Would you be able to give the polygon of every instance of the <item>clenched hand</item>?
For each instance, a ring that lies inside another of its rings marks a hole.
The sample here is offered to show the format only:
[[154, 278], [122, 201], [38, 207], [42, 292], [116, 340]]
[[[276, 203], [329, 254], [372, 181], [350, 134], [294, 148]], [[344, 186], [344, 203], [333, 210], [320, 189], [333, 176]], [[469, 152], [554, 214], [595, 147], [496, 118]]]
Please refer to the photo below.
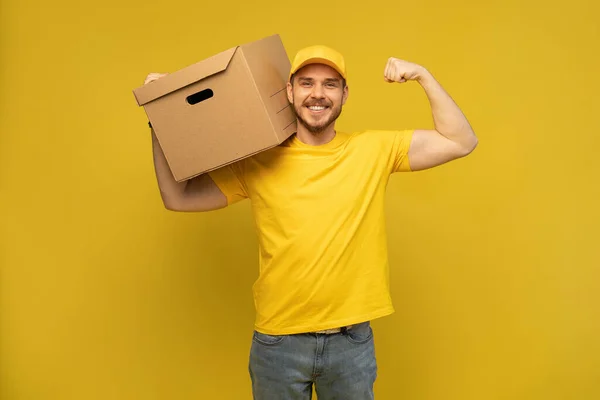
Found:
[[384, 79], [388, 82], [392, 83], [393, 82], [403, 83], [412, 80], [419, 80], [427, 71], [425, 68], [417, 64], [392, 57], [389, 58], [384, 71]]

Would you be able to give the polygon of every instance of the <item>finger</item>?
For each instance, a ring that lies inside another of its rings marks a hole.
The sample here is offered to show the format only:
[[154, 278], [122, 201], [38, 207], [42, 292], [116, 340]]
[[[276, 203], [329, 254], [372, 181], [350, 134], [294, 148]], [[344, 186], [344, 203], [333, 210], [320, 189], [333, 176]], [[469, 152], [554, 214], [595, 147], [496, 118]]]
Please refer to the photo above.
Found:
[[402, 83], [406, 82], [406, 71], [401, 69], [398, 69], [396, 80], [398, 83]]
[[384, 71], [384, 75], [385, 79], [389, 81], [391, 77], [390, 76], [390, 67], [391, 63], [389, 59], [388, 62], [386, 64]]
[[146, 78], [144, 84], [146, 84], [150, 83], [167, 75], [169, 74], [165, 73], [150, 73]]
[[394, 63], [391, 68], [391, 74], [390, 79], [391, 79], [396, 82], [397, 82], [399, 77], [398, 76], [398, 70], [396, 64]]

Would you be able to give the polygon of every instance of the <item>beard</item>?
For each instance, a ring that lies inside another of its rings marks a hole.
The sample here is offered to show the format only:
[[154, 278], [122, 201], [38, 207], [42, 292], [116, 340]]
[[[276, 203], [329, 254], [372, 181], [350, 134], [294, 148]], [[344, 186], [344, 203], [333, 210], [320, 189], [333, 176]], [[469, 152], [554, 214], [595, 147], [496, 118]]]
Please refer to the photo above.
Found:
[[308, 131], [314, 134], [319, 134], [326, 130], [331, 124], [335, 122], [340, 115], [342, 111], [342, 107], [341, 103], [338, 108], [331, 108], [331, 112], [330, 117], [323, 121], [311, 124], [301, 116], [302, 107], [309, 106], [323, 106], [330, 107], [330, 104], [326, 104], [322, 102], [315, 102], [304, 104], [299, 105], [301, 106], [296, 105], [295, 100], [292, 104], [292, 108], [297, 119]]

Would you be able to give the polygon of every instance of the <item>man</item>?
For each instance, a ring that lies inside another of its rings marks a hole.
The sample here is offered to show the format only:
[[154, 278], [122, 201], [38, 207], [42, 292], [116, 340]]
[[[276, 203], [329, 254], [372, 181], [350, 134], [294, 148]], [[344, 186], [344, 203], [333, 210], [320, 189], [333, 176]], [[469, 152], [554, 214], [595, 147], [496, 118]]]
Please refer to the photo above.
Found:
[[[335, 124], [349, 95], [344, 59], [341, 54], [326, 46], [312, 46], [299, 51], [293, 62], [287, 89], [288, 98], [296, 113], [298, 124], [297, 132], [281, 145], [184, 183], [177, 183], [170, 174], [165, 158], [153, 133], [155, 170], [165, 208], [176, 211], [210, 211], [249, 197], [258, 229], [260, 273], [253, 289], [257, 313], [249, 366], [254, 398], [284, 400], [307, 399], [311, 397], [313, 384], [320, 400], [334, 399], [355, 400], [372, 399], [377, 369], [370, 321], [393, 313], [389, 290], [384, 210], [384, 195], [389, 176], [394, 172], [424, 170], [467, 155], [477, 146], [477, 140], [465, 116], [432, 75], [421, 66], [395, 58], [388, 59], [383, 78], [388, 82], [416, 81], [421, 84], [430, 102], [435, 126], [434, 130], [373, 131], [349, 134], [336, 131]], [[159, 78], [161, 74], [149, 74], [146, 83]]]

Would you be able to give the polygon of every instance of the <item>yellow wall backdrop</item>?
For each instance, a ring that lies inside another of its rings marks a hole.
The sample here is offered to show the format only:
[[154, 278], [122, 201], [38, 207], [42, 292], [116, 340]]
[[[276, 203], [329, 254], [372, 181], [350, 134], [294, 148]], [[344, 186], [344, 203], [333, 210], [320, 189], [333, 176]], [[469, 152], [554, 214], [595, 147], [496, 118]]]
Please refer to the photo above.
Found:
[[132, 92], [150, 72], [174, 71], [240, 43], [279, 33], [291, 57], [302, 46], [323, 42], [346, 55], [351, 95], [337, 127], [343, 130], [432, 127], [429, 106], [419, 84], [389, 85], [382, 80], [386, 58], [393, 56], [424, 64], [442, 83], [469, 117], [481, 141], [478, 149], [467, 158], [430, 171], [392, 176], [387, 199], [392, 291], [397, 313], [374, 322], [379, 370], [375, 396], [381, 400], [591, 400], [600, 399], [600, 197], [599, 6], [597, 1], [481, 1], [469, 0], [413, 2], [154, 1], [1, 0], [0, 13], [0, 399], [4, 400], [74, 400], [251, 399], [247, 366], [254, 312], [250, 288], [257, 273], [257, 244], [248, 201], [208, 214], [175, 214], [162, 209], [153, 172], [149, 134], [143, 109], [137, 107]]

